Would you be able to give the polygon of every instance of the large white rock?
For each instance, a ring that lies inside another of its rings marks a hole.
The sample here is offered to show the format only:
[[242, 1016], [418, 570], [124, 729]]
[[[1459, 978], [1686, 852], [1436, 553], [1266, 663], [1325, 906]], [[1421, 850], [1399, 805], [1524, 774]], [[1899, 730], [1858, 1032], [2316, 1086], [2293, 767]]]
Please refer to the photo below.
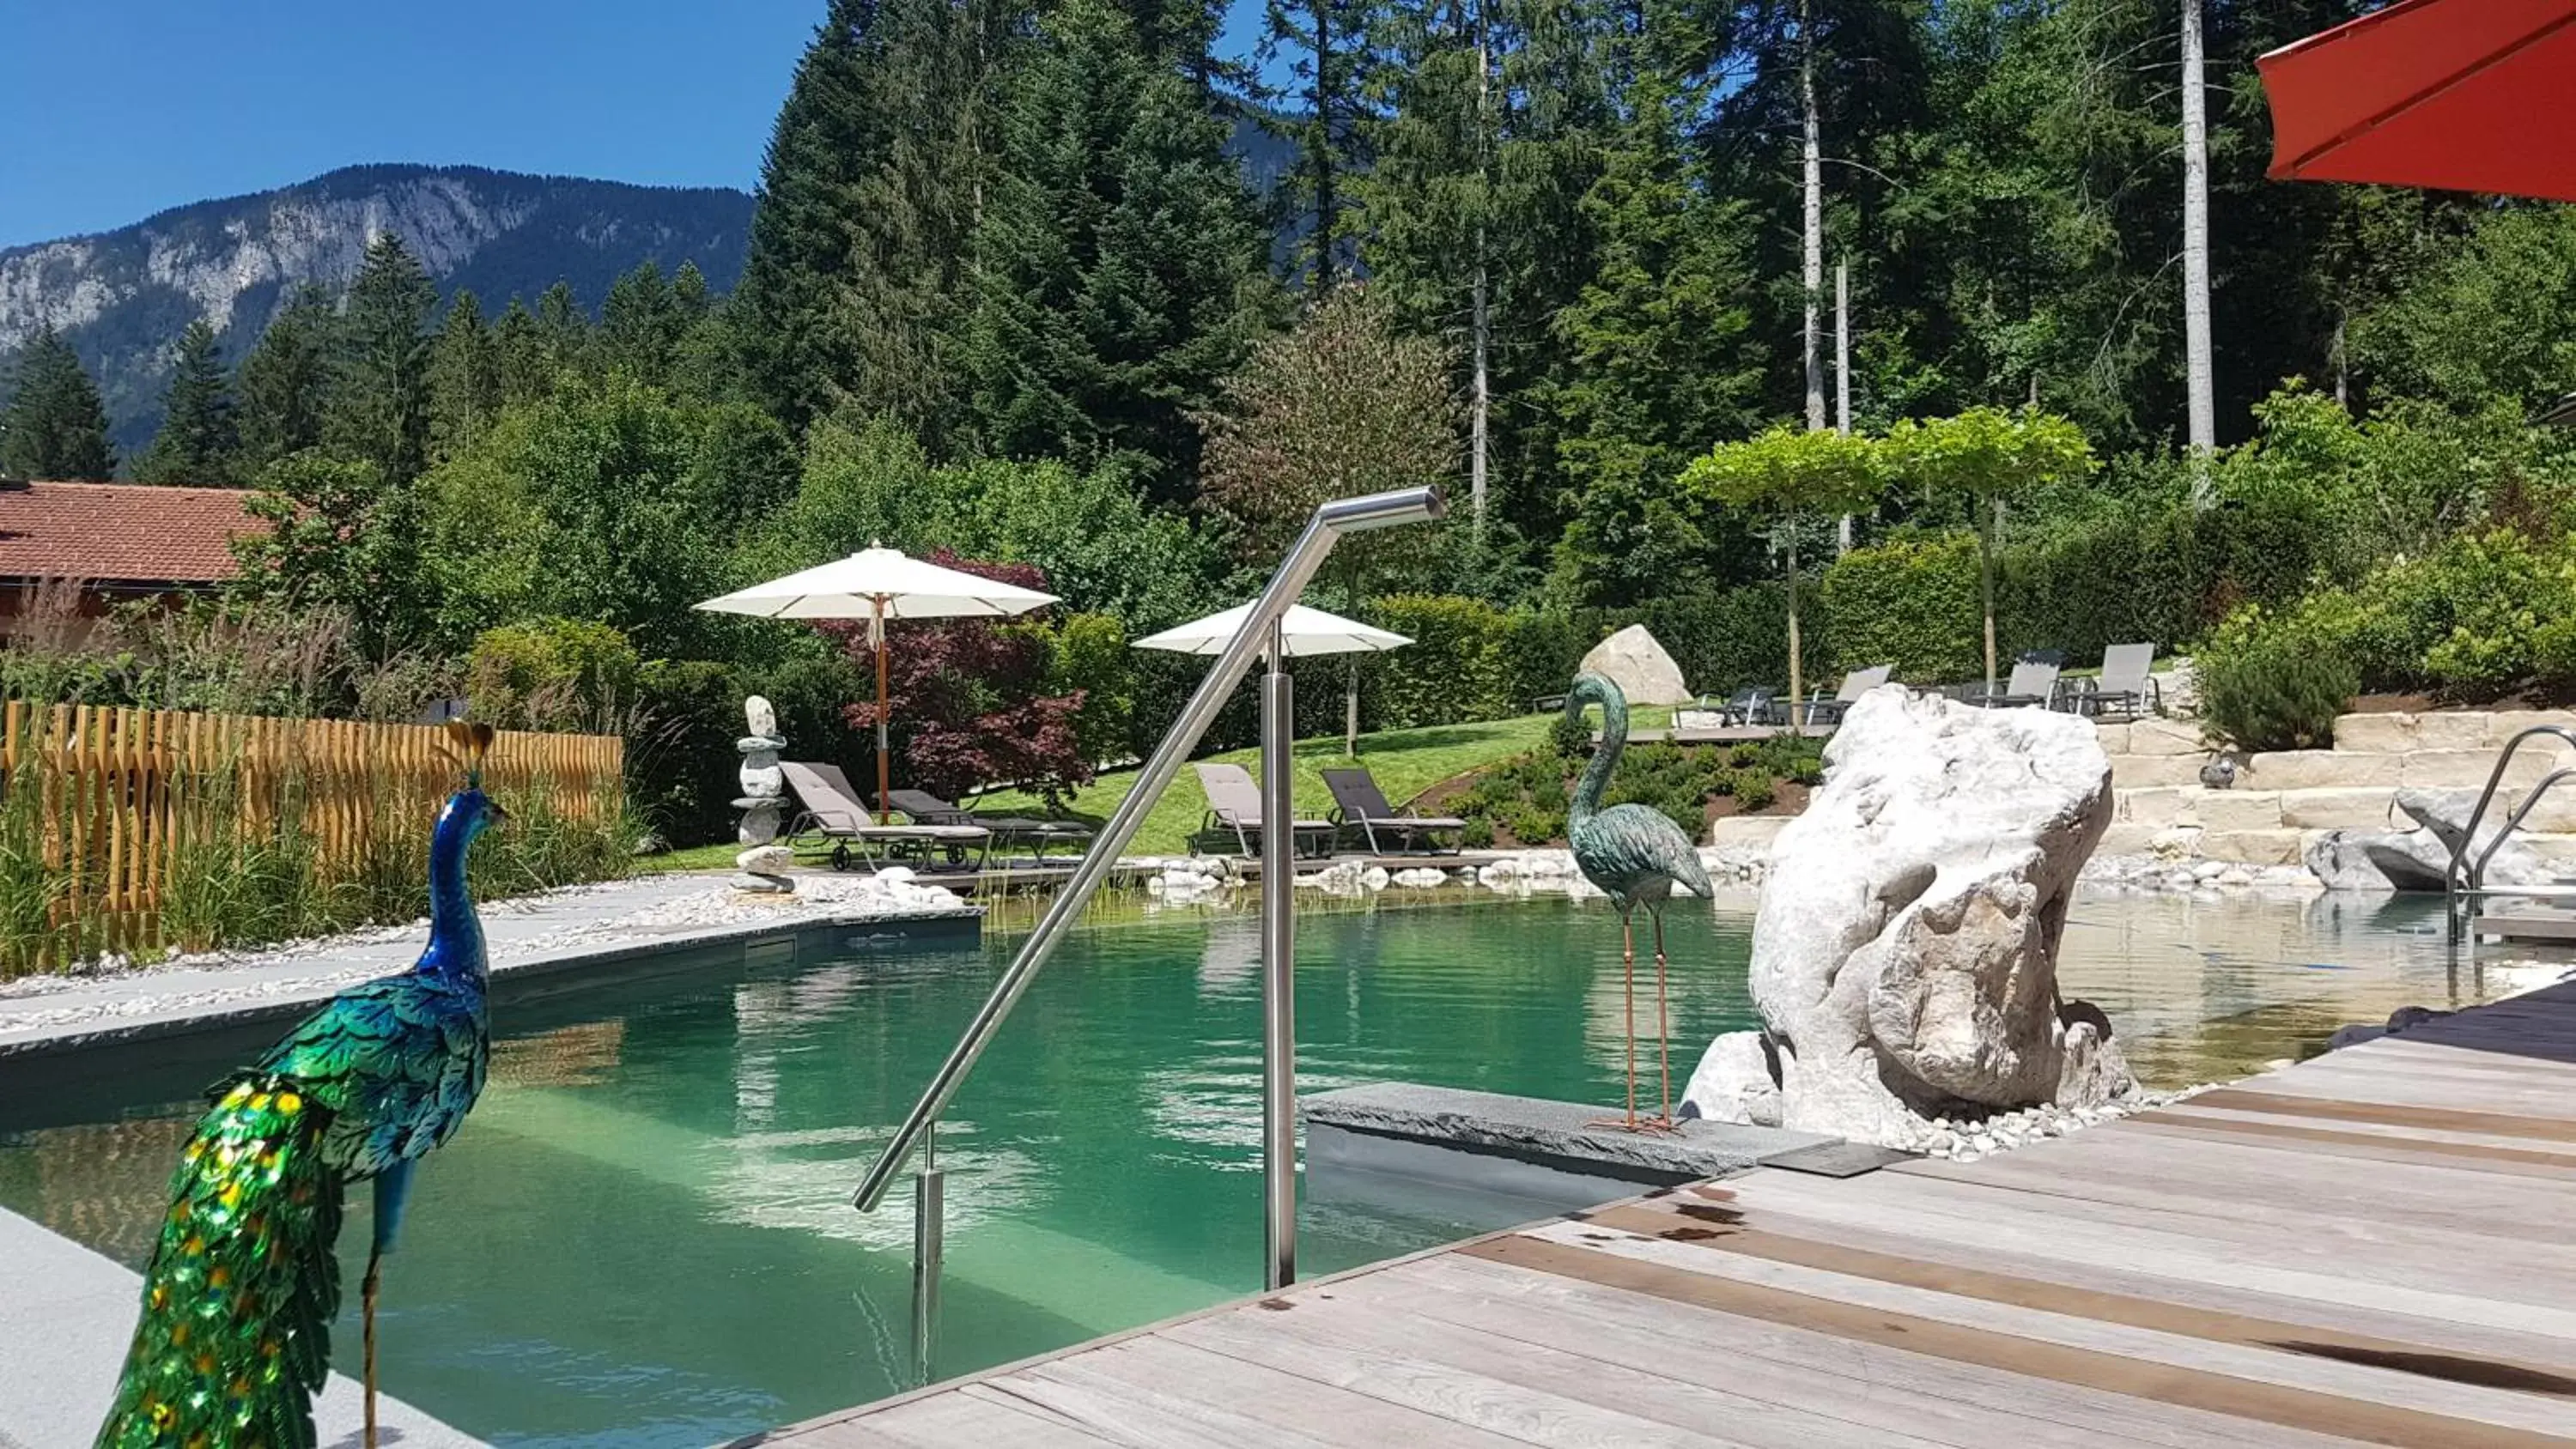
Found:
[[1641, 623], [1621, 629], [1597, 645], [1581, 659], [1580, 671], [1599, 673], [1618, 685], [1631, 705], [1679, 705], [1693, 702], [1696, 696], [1691, 692], [1677, 663]]
[[1985, 711], [1889, 685], [1859, 700], [1826, 750], [1827, 781], [1775, 843], [1755, 926], [1749, 982], [1772, 1048], [1767, 1055], [1722, 1038], [1701, 1065], [1688, 1099], [1701, 1116], [1727, 1121], [1761, 1098], [1762, 1083], [1741, 1078], [1775, 1060], [1780, 1125], [1898, 1147], [1921, 1141], [1931, 1119], [1961, 1110], [2099, 1106], [2134, 1089], [2134, 1081], [2098, 1009], [2058, 998], [2054, 961], [2075, 879], [2113, 815], [2109, 764], [2088, 721], [2039, 710]]

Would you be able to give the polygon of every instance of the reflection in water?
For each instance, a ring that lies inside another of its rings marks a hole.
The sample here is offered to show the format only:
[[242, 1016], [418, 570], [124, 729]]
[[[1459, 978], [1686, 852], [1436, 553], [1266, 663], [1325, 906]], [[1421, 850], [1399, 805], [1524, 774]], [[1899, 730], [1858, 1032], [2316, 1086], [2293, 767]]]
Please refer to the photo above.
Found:
[[[709, 970], [505, 1008], [492, 1087], [462, 1133], [422, 1171], [404, 1251], [387, 1277], [382, 1372], [391, 1391], [496, 1444], [691, 1448], [909, 1387], [910, 1199], [900, 1189], [872, 1216], [847, 1206], [857, 1180], [990, 988], [1016, 937], [979, 947]], [[963, 1372], [1186, 1311], [1260, 1286], [1260, 960], [1250, 892], [1074, 935], [980, 1064], [938, 1131], [950, 1230], [941, 1370]], [[1498, 903], [1455, 890], [1301, 906], [1298, 991], [1302, 1091], [1397, 1079], [1614, 1105], [1624, 1056], [1618, 921], [1601, 901]], [[2141, 1074], [2165, 1086], [2229, 1075], [2317, 1049], [2333, 1027], [2411, 1004], [2454, 1005], [2528, 982], [2547, 969], [2512, 961], [2450, 975], [2436, 907], [2085, 894], [2074, 908], [2065, 943], [2064, 990], [2105, 1006]], [[199, 1085], [229, 1062], [179, 1063], [129, 1101], [0, 1102], [0, 1202], [130, 1263], [142, 1258]], [[1752, 1023], [1743, 988], [1753, 897], [1739, 893], [1669, 918], [1676, 1073], [1717, 1033]], [[1434, 1194], [1395, 1210], [1311, 1202], [1301, 1215], [1302, 1268], [1320, 1274], [1459, 1236], [1471, 1212]], [[359, 1198], [343, 1246], [353, 1275], [366, 1238]]]

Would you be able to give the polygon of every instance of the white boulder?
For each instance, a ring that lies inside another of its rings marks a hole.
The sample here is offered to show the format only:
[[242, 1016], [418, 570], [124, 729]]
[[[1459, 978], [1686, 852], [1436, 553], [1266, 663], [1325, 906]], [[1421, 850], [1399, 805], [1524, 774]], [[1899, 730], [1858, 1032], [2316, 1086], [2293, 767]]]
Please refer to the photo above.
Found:
[[1826, 750], [1827, 780], [1775, 844], [1757, 915], [1749, 977], [1770, 1050], [1723, 1044], [1701, 1063], [1689, 1100], [1701, 1116], [1732, 1121], [1761, 1096], [1754, 1063], [1778, 1089], [1781, 1125], [1898, 1147], [1920, 1140], [1927, 1120], [1957, 1112], [2102, 1105], [2135, 1087], [2101, 1011], [2058, 998], [2054, 960], [2074, 882], [2111, 818], [2110, 767], [2089, 721], [2039, 710], [1984, 710], [1887, 686], [1859, 700]]
[[1580, 662], [1580, 671], [1602, 674], [1620, 687], [1630, 705], [1681, 705], [1695, 701], [1679, 666], [1642, 623], [1617, 631], [1588, 652]]

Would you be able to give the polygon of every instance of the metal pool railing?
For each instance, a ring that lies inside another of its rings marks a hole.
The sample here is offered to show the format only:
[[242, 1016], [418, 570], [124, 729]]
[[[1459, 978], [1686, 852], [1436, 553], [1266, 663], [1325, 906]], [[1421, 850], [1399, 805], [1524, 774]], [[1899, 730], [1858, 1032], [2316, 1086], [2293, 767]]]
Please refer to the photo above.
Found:
[[[2485, 870], [2495, 854], [2551, 789], [2576, 774], [2576, 768], [2558, 768], [2540, 779], [2509, 814], [2492, 839], [2478, 849], [2477, 833], [2517, 751], [2528, 740], [2545, 734], [2576, 747], [2576, 728], [2544, 724], [2522, 729], [2502, 747], [2489, 778], [2451, 854], [2444, 873], [2449, 934], [2455, 943], [2468, 933], [2468, 914], [2478, 898], [2491, 893], [2485, 883]], [[2512, 894], [2565, 894], [2564, 889], [2516, 887]]]
[[1264, 1052], [1265, 1283], [1275, 1289], [1294, 1279], [1296, 1196], [1294, 1138], [1292, 693], [1281, 621], [1343, 534], [1438, 519], [1446, 510], [1438, 488], [1417, 488], [1337, 500], [1319, 505], [1255, 602], [1241, 630], [1220, 654], [1062, 889], [1037, 924], [859, 1187], [853, 1205], [873, 1212], [916, 1147], [924, 1149], [924, 1166], [916, 1181], [914, 1320], [917, 1353], [925, 1379], [936, 1326], [939, 1266], [943, 1250], [944, 1182], [932, 1152], [936, 1121], [1134, 835], [1258, 654], [1269, 660], [1261, 695], [1262, 911], [1265, 1023]]

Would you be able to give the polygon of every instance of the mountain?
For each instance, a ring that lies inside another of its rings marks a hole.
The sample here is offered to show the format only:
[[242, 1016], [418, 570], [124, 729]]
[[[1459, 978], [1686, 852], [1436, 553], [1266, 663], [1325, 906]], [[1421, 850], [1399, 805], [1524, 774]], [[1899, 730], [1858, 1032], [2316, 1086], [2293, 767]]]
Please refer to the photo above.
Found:
[[338, 293], [352, 280], [369, 240], [388, 229], [401, 237], [441, 286], [442, 303], [459, 288], [472, 289], [493, 314], [514, 294], [530, 300], [559, 280], [594, 310], [615, 277], [649, 258], [668, 270], [692, 260], [720, 292], [739, 277], [754, 200], [747, 192], [718, 188], [660, 188], [458, 166], [374, 165], [342, 169], [290, 187], [178, 207], [115, 231], [0, 250], [0, 370], [38, 328], [50, 324], [64, 333], [102, 385], [120, 458], [136, 457], [158, 426], [171, 346], [189, 321], [204, 317], [222, 334], [227, 361], [237, 361], [286, 298], [307, 281]]

